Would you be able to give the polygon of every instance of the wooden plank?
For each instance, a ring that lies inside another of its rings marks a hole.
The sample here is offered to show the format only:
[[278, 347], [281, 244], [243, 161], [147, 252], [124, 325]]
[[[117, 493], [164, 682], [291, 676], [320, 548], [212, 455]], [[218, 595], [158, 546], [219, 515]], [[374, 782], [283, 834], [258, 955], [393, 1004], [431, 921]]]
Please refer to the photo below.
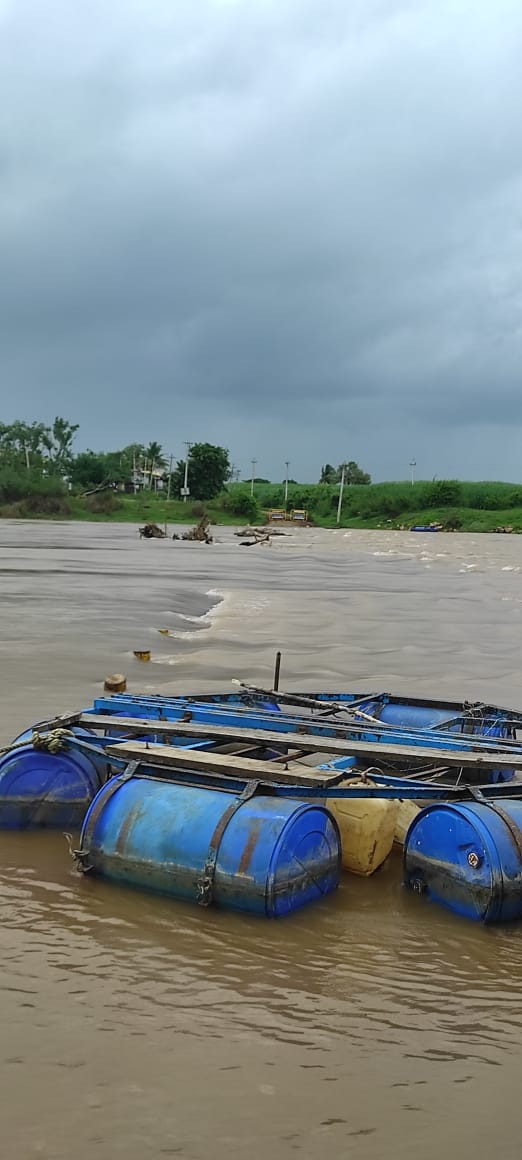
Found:
[[[174, 735], [198, 738], [214, 738], [218, 741], [250, 740], [254, 743], [267, 740], [271, 741], [276, 737], [283, 747], [290, 738], [293, 745], [297, 736], [300, 747], [302, 739], [307, 746], [314, 736], [306, 730], [299, 732], [299, 726], [303, 727], [303, 720], [295, 717], [295, 728], [287, 732], [275, 730], [270, 731], [241, 724], [225, 725], [215, 725], [211, 721], [203, 723], [174, 719], [145, 718], [86, 712], [81, 717], [81, 724], [98, 729], [110, 730], [114, 728], [124, 729], [131, 734], [137, 736], [143, 732], [161, 734], [165, 736]], [[311, 725], [335, 731], [333, 737], [339, 734], [340, 740], [344, 741], [343, 735], [348, 729], [363, 732], [368, 730], [368, 725], [361, 722], [337, 723], [311, 718]]]
[[[335, 724], [314, 719], [312, 724], [315, 729], [323, 726], [330, 731], [324, 735], [309, 732], [300, 719], [296, 719], [295, 728], [286, 732], [278, 730], [268, 730], [240, 725], [215, 725], [211, 722], [200, 723], [181, 720], [116, 716], [108, 714], [84, 713], [80, 719], [83, 725], [110, 731], [114, 727], [123, 728], [132, 736], [153, 732], [165, 736], [185, 736], [197, 739], [214, 739], [218, 741], [248, 741], [254, 744], [268, 743], [272, 746], [279, 743], [282, 749], [289, 744], [295, 744], [297, 739], [300, 748], [306, 751], [329, 752], [339, 745], [338, 755], [352, 752], [353, 741], [346, 738], [343, 734], [355, 732], [359, 733], [368, 732], [368, 725], [355, 722]], [[455, 735], [462, 740], [462, 749], [473, 752], [484, 751], [508, 754], [517, 743], [508, 739], [490, 738], [480, 735]], [[382, 744], [390, 749], [395, 748], [395, 741], [388, 742], [384, 739]], [[396, 733], [402, 732], [398, 726], [385, 726], [388, 730], [392, 729]], [[381, 723], [376, 723], [375, 732], [381, 732]], [[421, 731], [424, 735], [432, 732], [426, 728]], [[434, 740], [438, 735], [438, 730], [433, 730]], [[335, 729], [335, 736], [329, 732]], [[312, 744], [314, 737], [318, 744]]]
[[158, 721], [85, 714], [82, 718], [82, 723], [101, 728], [110, 728], [116, 726], [136, 734], [153, 731], [165, 736], [172, 735], [221, 740], [236, 740], [273, 746], [288, 747], [301, 751], [334, 754], [338, 757], [347, 756], [360, 756], [368, 758], [382, 766], [387, 761], [405, 761], [424, 766], [434, 763], [438, 766], [468, 769], [514, 769], [522, 771], [522, 753], [491, 752], [481, 747], [475, 751], [468, 744], [465, 749], [453, 750], [442, 748], [393, 744], [382, 742], [373, 743], [301, 733], [282, 733], [274, 731], [190, 723], [178, 721]]
[[82, 711], [76, 711], [62, 714], [46, 720], [33, 724], [30, 728], [35, 732], [44, 733], [57, 728], [65, 728], [79, 723], [82, 715]]
[[[145, 742], [127, 742], [108, 746], [107, 755], [129, 761], [137, 761], [153, 766], [159, 766], [205, 773], [217, 773], [223, 776], [229, 775], [246, 780], [258, 780], [293, 785], [318, 785], [329, 784], [338, 780], [342, 771], [308, 770], [304, 771], [302, 767], [283, 769], [280, 764], [206, 751], [189, 749], [173, 746], [151, 745]], [[289, 766], [294, 764], [289, 757]]]

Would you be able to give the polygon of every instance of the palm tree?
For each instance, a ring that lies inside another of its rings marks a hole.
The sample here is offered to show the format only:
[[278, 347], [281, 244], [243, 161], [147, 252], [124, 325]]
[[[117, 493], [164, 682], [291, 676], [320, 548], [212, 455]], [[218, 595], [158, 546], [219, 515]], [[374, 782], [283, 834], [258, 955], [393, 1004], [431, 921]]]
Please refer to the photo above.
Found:
[[155, 469], [160, 469], [166, 467], [166, 459], [161, 446], [158, 442], [153, 441], [144, 449], [145, 465], [145, 469], [149, 472], [150, 488], [152, 485], [153, 473]]

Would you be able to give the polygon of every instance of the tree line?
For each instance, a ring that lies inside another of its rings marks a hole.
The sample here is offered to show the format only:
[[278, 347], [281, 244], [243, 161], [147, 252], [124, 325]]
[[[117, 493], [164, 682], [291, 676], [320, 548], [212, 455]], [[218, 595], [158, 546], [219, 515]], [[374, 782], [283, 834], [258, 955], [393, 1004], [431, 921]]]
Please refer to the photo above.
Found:
[[[88, 450], [74, 453], [73, 442], [79, 426], [57, 416], [51, 426], [36, 422], [28, 423], [18, 420], [10, 424], [0, 423], [0, 488], [13, 494], [2, 498], [19, 498], [20, 494], [36, 490], [40, 481], [46, 491], [66, 484], [79, 493], [105, 487], [122, 488], [129, 490], [166, 484], [169, 479], [172, 496], [179, 496], [185, 477], [185, 460], [171, 462], [166, 456], [161, 445], [156, 440], [148, 444], [132, 443], [118, 450], [103, 452]], [[224, 488], [231, 475], [229, 452], [223, 447], [201, 442], [190, 447], [188, 469], [190, 493], [193, 498], [204, 501], [216, 497]]]
[[[153, 489], [159, 483], [178, 499], [185, 482], [186, 460], [170, 461], [159, 442], [129, 444], [118, 450], [100, 452], [89, 450], [74, 453], [73, 443], [80, 426], [58, 415], [50, 425], [36, 422], [28, 423], [18, 420], [10, 424], [0, 423], [0, 494], [4, 502], [42, 487], [46, 491], [67, 485], [76, 492], [83, 493], [106, 487], [130, 490], [146, 487]], [[188, 456], [188, 484], [191, 498], [201, 501], [213, 500], [233, 482], [234, 474], [228, 449], [206, 442], [196, 442], [190, 448]], [[370, 484], [371, 478], [352, 461], [345, 465], [345, 484]], [[342, 468], [327, 464], [322, 468], [319, 483], [332, 485], [340, 481]], [[260, 477], [253, 482], [263, 484], [269, 482]], [[246, 490], [242, 506], [247, 514]], [[244, 481], [247, 490], [251, 481]], [[239, 492], [236, 501], [241, 502]]]

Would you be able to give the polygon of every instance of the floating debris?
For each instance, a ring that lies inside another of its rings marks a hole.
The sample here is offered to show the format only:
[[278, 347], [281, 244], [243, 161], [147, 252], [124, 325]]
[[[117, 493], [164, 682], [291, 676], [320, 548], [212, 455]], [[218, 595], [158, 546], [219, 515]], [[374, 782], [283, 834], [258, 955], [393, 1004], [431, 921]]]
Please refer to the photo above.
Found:
[[127, 681], [124, 674], [113, 674], [106, 677], [104, 683], [104, 687], [105, 691], [115, 693], [122, 693], [126, 691], [127, 687]]
[[185, 541], [192, 541], [203, 542], [210, 545], [213, 541], [213, 538], [209, 530], [210, 526], [210, 518], [205, 514], [200, 520], [198, 524], [189, 531], [183, 534], [181, 538]]
[[153, 538], [166, 538], [166, 532], [156, 524], [148, 523], [138, 529], [139, 531], [140, 538], [146, 538], [148, 539]]

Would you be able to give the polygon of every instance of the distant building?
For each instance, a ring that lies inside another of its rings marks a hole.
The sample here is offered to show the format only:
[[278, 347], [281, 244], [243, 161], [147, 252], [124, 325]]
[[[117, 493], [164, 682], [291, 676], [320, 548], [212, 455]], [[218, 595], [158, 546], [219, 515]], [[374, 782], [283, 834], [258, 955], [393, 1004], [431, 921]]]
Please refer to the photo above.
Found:
[[125, 490], [137, 492], [146, 489], [151, 489], [155, 491], [162, 491], [165, 487], [165, 470], [162, 468], [154, 468], [152, 472], [148, 469], [136, 466], [131, 475], [130, 483], [125, 485]]

